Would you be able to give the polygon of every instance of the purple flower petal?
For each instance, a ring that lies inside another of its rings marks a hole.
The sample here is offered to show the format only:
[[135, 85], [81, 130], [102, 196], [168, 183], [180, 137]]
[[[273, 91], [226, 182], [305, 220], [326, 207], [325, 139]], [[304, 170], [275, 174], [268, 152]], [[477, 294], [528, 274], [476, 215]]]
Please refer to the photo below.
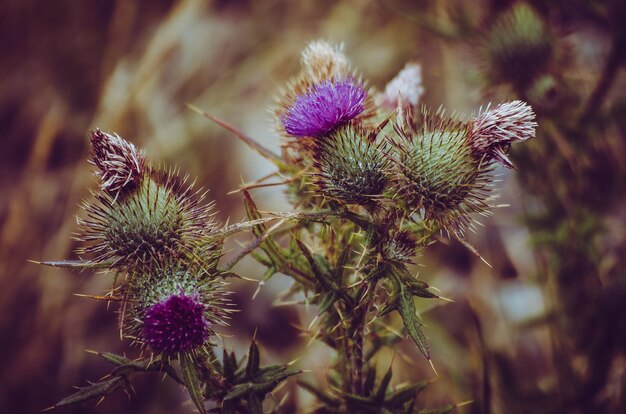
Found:
[[151, 306], [147, 310], [143, 321], [142, 336], [146, 343], [156, 352], [170, 355], [182, 352], [188, 352], [202, 345], [209, 335], [209, 324], [204, 315], [204, 305], [195, 297], [182, 294], [178, 295], [174, 294], [166, 299]]
[[333, 81], [329, 80], [310, 87], [306, 94], [298, 96], [295, 102], [281, 118], [285, 131], [290, 135], [298, 137], [320, 136], [330, 131], [338, 126], [355, 118], [364, 110], [364, 104], [367, 93], [362, 84], [351, 78]]

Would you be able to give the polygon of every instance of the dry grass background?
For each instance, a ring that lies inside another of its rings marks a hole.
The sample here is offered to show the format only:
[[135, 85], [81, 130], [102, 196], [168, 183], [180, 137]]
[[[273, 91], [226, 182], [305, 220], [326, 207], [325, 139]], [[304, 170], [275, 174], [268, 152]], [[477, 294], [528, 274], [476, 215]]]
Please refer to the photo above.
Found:
[[[269, 173], [272, 167], [224, 131], [184, 106], [188, 102], [238, 126], [271, 148], [279, 146], [267, 109], [280, 85], [296, 72], [300, 49], [317, 37], [345, 43], [347, 54], [372, 84], [380, 87], [411, 59], [423, 63], [426, 104], [461, 111], [477, 110], [482, 98], [472, 84], [472, 71], [464, 50], [450, 46], [416, 24], [416, 17], [427, 13], [436, 15], [455, 2], [363, 0], [331, 1], [128, 1], [69, 1], [4, 0], [0, 5], [0, 373], [0, 413], [37, 413], [71, 392], [71, 387], [105, 375], [108, 367], [84, 349], [123, 352], [127, 344], [118, 339], [115, 313], [106, 309], [106, 304], [78, 297], [74, 293], [99, 294], [111, 284], [111, 277], [36, 266], [26, 260], [70, 258], [76, 245], [69, 237], [76, 227], [77, 205], [96, 184], [88, 163], [87, 130], [97, 127], [115, 132], [147, 149], [150, 158], [164, 164], [178, 166], [207, 188], [219, 207], [219, 220], [239, 220], [244, 216], [238, 195], [226, 195], [244, 180], [249, 181]], [[431, 310], [425, 315], [441, 380], [419, 399], [425, 406], [473, 399], [479, 401], [464, 412], [480, 412], [484, 396], [482, 346], [515, 355], [533, 354], [548, 339], [542, 330], [521, 334], [512, 324], [543, 307], [543, 298], [533, 282], [534, 262], [524, 227], [517, 222], [519, 193], [510, 174], [504, 176], [503, 200], [514, 207], [500, 210], [472, 240], [495, 266], [489, 270], [456, 244], [434, 246], [425, 257], [421, 274], [457, 303]], [[285, 362], [306, 354], [300, 365], [323, 368], [329, 356], [320, 345], [308, 349], [291, 324], [306, 326], [313, 315], [300, 308], [271, 308], [270, 303], [286, 281], [278, 277], [253, 303], [249, 300], [255, 284], [241, 284], [236, 298], [244, 309], [234, 318], [232, 331], [239, 340], [229, 340], [229, 346], [242, 347], [258, 326], [261, 344], [269, 357]], [[137, 380], [130, 404], [122, 393], [113, 395], [100, 405], [88, 404], [58, 412], [87, 413], [186, 413], [194, 411], [179, 387], [152, 377]], [[431, 378], [433, 374], [408, 343], [396, 350], [397, 381]], [[287, 210], [281, 190], [264, 190], [254, 194], [262, 209]], [[286, 412], [310, 404], [310, 397], [289, 385], [278, 394], [291, 390]], [[543, 353], [523, 369], [544, 371], [551, 363]], [[247, 262], [239, 271], [258, 278], [260, 270]], [[517, 300], [504, 306], [506, 294]], [[482, 2], [475, 3], [478, 17]]]

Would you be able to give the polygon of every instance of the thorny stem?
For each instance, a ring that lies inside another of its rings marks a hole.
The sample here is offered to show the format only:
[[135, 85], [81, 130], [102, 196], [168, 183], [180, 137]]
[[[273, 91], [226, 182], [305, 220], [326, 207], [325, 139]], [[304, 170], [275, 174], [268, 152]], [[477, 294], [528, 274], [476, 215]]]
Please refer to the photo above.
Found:
[[358, 395], [363, 394], [363, 369], [365, 361], [364, 356], [365, 332], [368, 314], [375, 296], [374, 294], [377, 284], [376, 280], [365, 283], [363, 288], [358, 294], [360, 304], [354, 313], [353, 324], [353, 336], [352, 366], [354, 374], [353, 376], [352, 391]]

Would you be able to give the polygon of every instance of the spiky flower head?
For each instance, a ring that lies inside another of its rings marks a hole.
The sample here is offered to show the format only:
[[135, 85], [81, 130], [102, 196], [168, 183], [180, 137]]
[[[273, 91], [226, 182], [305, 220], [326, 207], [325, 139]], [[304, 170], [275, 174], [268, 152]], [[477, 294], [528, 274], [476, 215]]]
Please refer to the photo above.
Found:
[[512, 143], [525, 141], [535, 136], [535, 130], [537, 126], [532, 108], [524, 102], [517, 100], [500, 104], [491, 110], [489, 106], [475, 118], [471, 122], [470, 141], [475, 154], [485, 161], [495, 160], [510, 168], [514, 167], [506, 153]]
[[204, 195], [193, 191], [191, 187], [171, 173], [163, 173], [151, 172], [134, 192], [126, 197], [116, 201], [106, 193], [97, 195], [95, 202], [82, 205], [87, 213], [87, 218], [78, 220], [82, 230], [77, 238], [90, 244], [79, 249], [78, 253], [95, 254], [94, 262], [109, 263], [108, 268], [131, 269], [174, 258], [189, 262], [201, 261], [204, 266], [215, 266], [221, 250], [221, 242], [212, 239], [212, 233], [215, 229], [215, 224], [212, 218], [211, 204], [203, 204]]
[[490, 169], [489, 164], [481, 164], [473, 154], [473, 150], [469, 139], [470, 129], [468, 125], [459, 121], [444, 118], [443, 114], [431, 114], [424, 111], [419, 118], [410, 118], [405, 128], [395, 128], [399, 138], [394, 143], [398, 151], [398, 168], [400, 173], [397, 181], [397, 191], [407, 208], [421, 215], [423, 219], [434, 221], [442, 230], [461, 236], [470, 220], [470, 213], [486, 214], [488, 206], [484, 200], [488, 197], [490, 180], [488, 173]]
[[307, 45], [301, 55], [301, 63], [306, 75], [312, 82], [317, 83], [330, 79], [344, 78], [350, 75], [351, 71], [351, 66], [349, 61], [344, 53], [342, 44], [332, 44], [323, 40], [315, 40]]
[[311, 85], [304, 94], [298, 95], [292, 105], [281, 115], [280, 119], [287, 134], [296, 138], [307, 137], [318, 137], [325, 134], [357, 117], [364, 111], [367, 92], [363, 82], [351, 77], [341, 79], [324, 81]]
[[92, 132], [90, 137], [93, 151], [92, 162], [99, 170], [95, 172], [101, 179], [100, 187], [103, 191], [116, 195], [120, 190], [131, 191], [138, 186], [146, 170], [146, 162], [144, 154], [140, 151], [131, 143], [122, 139], [119, 135], [106, 133], [98, 129]]
[[[94, 254], [94, 262], [106, 264], [107, 267], [128, 270], [173, 258], [188, 262], [196, 262], [201, 261], [203, 266], [215, 267], [221, 251], [221, 241], [212, 236], [216, 226], [212, 218], [212, 204], [204, 204], [205, 194], [195, 190], [173, 171], [167, 172], [156, 170], [143, 161], [138, 164], [142, 170], [142, 174], [136, 182], [132, 181], [135, 187], [133, 191], [113, 194], [107, 191], [97, 194], [95, 202], [84, 202], [83, 207], [87, 213], [87, 218], [78, 220], [81, 228], [77, 239], [89, 244], [78, 249], [79, 254]], [[133, 148], [135, 147], [116, 136], [116, 148]], [[102, 153], [102, 143], [100, 139], [94, 141], [94, 153]]]
[[524, 89], [535, 77], [546, 69], [551, 59], [554, 50], [552, 37], [548, 30], [545, 22], [530, 5], [523, 2], [518, 2], [498, 17], [485, 38], [483, 48], [488, 73], [492, 80], [498, 82], [509, 82], [520, 89]]
[[346, 204], [359, 204], [365, 206], [372, 206], [377, 198], [381, 197], [386, 185], [390, 162], [385, 156], [383, 148], [386, 143], [382, 140], [377, 140], [376, 132], [368, 131], [348, 124], [333, 131], [320, 140], [315, 140], [311, 145], [310, 155], [315, 167], [315, 181], [323, 195]]
[[382, 108], [388, 110], [395, 110], [400, 102], [400, 106], [409, 106], [416, 107], [419, 101], [424, 92], [424, 88], [422, 84], [422, 77], [421, 66], [416, 63], [407, 63], [405, 67], [385, 86], [385, 91], [377, 96], [377, 104]]
[[410, 264], [417, 251], [418, 245], [414, 232], [407, 230], [403, 230], [395, 232], [382, 243], [381, 254], [383, 259], [392, 263], [401, 263]]
[[191, 270], [179, 265], [158, 267], [148, 273], [133, 273], [126, 288], [122, 318], [123, 332], [129, 337], [135, 339], [139, 344], [149, 347], [153, 352], [167, 356], [173, 356], [183, 353], [193, 353], [209, 344], [209, 337], [213, 335], [215, 326], [225, 325], [230, 310], [222, 286], [222, 282], [213, 275], [208, 274], [199, 269]]

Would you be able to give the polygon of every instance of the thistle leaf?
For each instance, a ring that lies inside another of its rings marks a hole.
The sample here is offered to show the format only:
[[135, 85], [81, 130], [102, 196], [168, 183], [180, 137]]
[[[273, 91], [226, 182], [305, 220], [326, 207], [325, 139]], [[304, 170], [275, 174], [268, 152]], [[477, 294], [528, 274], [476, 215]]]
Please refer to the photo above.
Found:
[[180, 363], [183, 380], [193, 402], [201, 414], [205, 414], [206, 410], [204, 406], [204, 399], [202, 393], [202, 384], [198, 376], [192, 356], [185, 353], [180, 359]]
[[116, 376], [94, 383], [86, 387], [82, 387], [75, 393], [63, 399], [54, 406], [55, 408], [67, 406], [93, 399], [104, 397], [121, 388], [125, 388], [127, 384], [127, 378], [120, 376]]
[[402, 287], [399, 293], [398, 309], [408, 333], [415, 343], [422, 354], [430, 361], [430, 351], [427, 342], [427, 340], [423, 332], [423, 324], [416, 313], [416, 309], [412, 293]]
[[100, 262], [96, 262], [87, 260], [82, 260], [70, 260], [48, 261], [39, 262], [37, 261], [29, 261], [32, 263], [39, 264], [47, 266], [56, 267], [76, 269], [104, 268], [110, 268], [115, 265], [115, 260], [109, 260]]
[[258, 346], [257, 346], [255, 341], [253, 340], [250, 346], [248, 356], [248, 360], [246, 368], [246, 376], [249, 378], [253, 377], [259, 370], [260, 359], [260, 355]]

